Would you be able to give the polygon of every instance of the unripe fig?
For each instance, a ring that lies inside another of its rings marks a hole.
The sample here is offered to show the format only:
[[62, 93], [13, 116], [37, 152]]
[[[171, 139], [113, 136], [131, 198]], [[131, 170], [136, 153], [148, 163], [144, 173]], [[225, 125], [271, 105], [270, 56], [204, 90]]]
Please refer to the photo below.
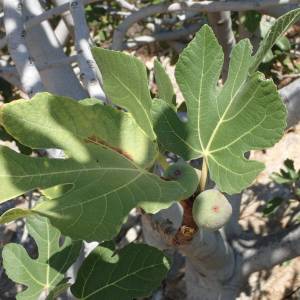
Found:
[[208, 231], [214, 231], [219, 229], [227, 223], [230, 218], [232, 213], [232, 209], [231, 205], [223, 194], [217, 190], [206, 190], [197, 196], [194, 202], [193, 207], [193, 217], [197, 225], [201, 228]]
[[183, 195], [181, 199], [187, 199], [193, 195], [197, 188], [199, 182], [197, 173], [194, 168], [187, 164], [181, 163], [175, 163], [167, 168], [164, 173], [163, 176], [164, 178], [176, 181], [182, 185], [186, 190]]

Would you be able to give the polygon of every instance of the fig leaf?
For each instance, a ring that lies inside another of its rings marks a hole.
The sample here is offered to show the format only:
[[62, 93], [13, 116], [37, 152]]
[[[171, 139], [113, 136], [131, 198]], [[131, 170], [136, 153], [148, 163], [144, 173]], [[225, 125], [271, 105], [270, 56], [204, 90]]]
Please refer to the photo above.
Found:
[[[166, 181], [159, 177], [148, 172], [156, 160], [158, 153], [156, 145], [135, 122], [131, 115], [114, 107], [101, 104], [98, 100], [94, 103], [90, 100], [79, 103], [69, 98], [42, 93], [37, 95], [29, 101], [22, 100], [2, 105], [1, 110], [1, 123], [10, 134], [27, 146], [37, 149], [63, 149], [68, 159], [33, 158], [19, 154], [4, 146], [0, 146], [0, 179], [1, 185], [0, 202], [10, 199], [34, 188], [40, 188], [52, 199], [38, 205], [30, 211], [50, 219], [51, 224], [60, 230], [63, 235], [69, 236], [74, 240], [101, 241], [105, 239], [110, 239], [117, 234], [131, 209], [139, 205], [147, 212], [155, 213], [179, 201], [184, 190], [177, 182]], [[12, 209], [3, 216], [1, 222], [26, 215], [28, 210], [24, 209], [16, 211]]]
[[[182, 157], [185, 161], [198, 158], [203, 156], [207, 161], [211, 177], [217, 184], [220, 190], [229, 194], [237, 193], [251, 185], [253, 181], [266, 166], [260, 162], [247, 160], [244, 156], [245, 151], [257, 149], [265, 149], [271, 147], [282, 138], [286, 124], [285, 120], [287, 112], [272, 80], [266, 80], [260, 72], [249, 75], [249, 71], [261, 56], [251, 57], [252, 47], [249, 40], [242, 40], [237, 44], [232, 53], [227, 81], [221, 89], [216, 89], [223, 63], [223, 54], [222, 49], [209, 26], [204, 25], [180, 56], [175, 72], [176, 79], [187, 105], [188, 119], [186, 123], [181, 122], [174, 110], [170, 105], [159, 99], [154, 99], [151, 110], [154, 129], [159, 141], [168, 150]], [[276, 42], [276, 36], [269, 34], [266, 39], [271, 38], [275, 40], [263, 42], [268, 47]], [[282, 29], [286, 30], [292, 23], [287, 21]], [[283, 20], [279, 18], [274, 25]], [[298, 15], [300, 15], [300, 9], [296, 9]], [[297, 13], [293, 12], [293, 21]], [[278, 28], [277, 35], [281, 34]]]

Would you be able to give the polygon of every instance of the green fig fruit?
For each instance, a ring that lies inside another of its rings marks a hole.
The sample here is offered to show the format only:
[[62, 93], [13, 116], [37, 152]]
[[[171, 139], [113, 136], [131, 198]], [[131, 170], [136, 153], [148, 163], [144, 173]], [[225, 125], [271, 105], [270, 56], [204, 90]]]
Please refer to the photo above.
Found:
[[181, 163], [175, 163], [167, 168], [164, 173], [163, 176], [164, 178], [176, 181], [182, 185], [186, 190], [183, 194], [181, 199], [187, 199], [192, 196], [195, 192], [199, 183], [198, 177], [197, 173], [194, 168], [187, 164]]
[[193, 216], [196, 223], [199, 227], [205, 230], [210, 231], [215, 231], [221, 228], [227, 223], [230, 218], [232, 214], [232, 209], [231, 205], [226, 198], [220, 191], [216, 190], [206, 190], [198, 195], [195, 200], [193, 206]]

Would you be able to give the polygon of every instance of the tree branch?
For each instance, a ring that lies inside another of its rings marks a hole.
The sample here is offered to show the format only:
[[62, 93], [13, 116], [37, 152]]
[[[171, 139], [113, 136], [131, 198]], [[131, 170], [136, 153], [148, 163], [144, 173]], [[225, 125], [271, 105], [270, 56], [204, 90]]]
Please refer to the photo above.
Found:
[[18, 0], [3, 0], [4, 8], [4, 24], [8, 40], [8, 47], [11, 56], [15, 64], [21, 79], [22, 86], [22, 90], [31, 98], [37, 93], [45, 91], [44, 87], [42, 83], [40, 75], [37, 69], [36, 69], [33, 57], [30, 55], [29, 50], [26, 43], [26, 32], [23, 27], [23, 21], [22, 16], [23, 7], [22, 3]]
[[165, 2], [143, 8], [138, 11], [133, 13], [124, 20], [118, 27], [114, 32], [112, 49], [117, 51], [122, 49], [122, 43], [127, 31], [133, 24], [138, 22], [149, 16], [156, 14], [174, 13], [182, 11], [207, 12], [231, 11], [235, 11], [256, 10], [276, 6], [283, 6], [289, 4], [298, 4], [298, 0], [287, 0], [288, 2], [280, 0], [250, 0], [248, 1], [213, 1], [191, 2], [193, 1], [175, 3]]
[[61, 19], [56, 27], [54, 31], [56, 37], [58, 41], [62, 47], [65, 47], [70, 39], [70, 35], [69, 30], [66, 24], [65, 24], [64, 20]]
[[[3, 67], [4, 68], [7, 69], [9, 65], [8, 62], [2, 59], [0, 59], [0, 76], [2, 77], [11, 84], [16, 87], [20, 90], [22, 90], [22, 85], [20, 79], [21, 78], [17, 75], [7, 74], [2, 75], [1, 71]], [[14, 66], [14, 68], [16, 72], [15, 74], [18, 74], [17, 70]]]
[[[173, 18], [168, 18], [162, 19], [150, 17], [145, 17], [147, 18], [143, 19], [143, 22], [152, 23], [159, 26], [163, 25], [170, 26], [177, 24], [176, 23], [185, 21], [196, 18], [198, 16], [198, 12], [190, 12], [190, 13], [179, 15]], [[198, 17], [201, 18], [203, 17]]]
[[[67, 57], [60, 59], [47, 62], [49, 61], [36, 65], [37, 70], [41, 71], [59, 67], [72, 64], [71, 63], [77, 62], [77, 55], [72, 55], [74, 56]], [[0, 77], [2, 77], [12, 75], [17, 75], [18, 73], [16, 67], [11, 66], [8, 64], [4, 65], [1, 65], [0, 72]]]
[[78, 0], [70, 0], [70, 11], [73, 18], [75, 30], [75, 47], [77, 52], [78, 62], [81, 73], [80, 78], [84, 86], [88, 91], [91, 98], [96, 98], [105, 102], [106, 104], [106, 99], [105, 94], [102, 89], [98, 80], [96, 74], [97, 65], [90, 50], [90, 46], [88, 41], [90, 36], [90, 33], [85, 16], [83, 4]]
[[[252, 245], [249, 248], [244, 245], [240, 245], [245, 248], [243, 256], [242, 272], [245, 279], [252, 273], [258, 271], [271, 269], [273, 267], [288, 260], [292, 259], [300, 255], [300, 224], [298, 224], [293, 226], [286, 228], [280, 231], [258, 239], [254, 241]], [[243, 240], [238, 242], [243, 243]]]
[[286, 130], [300, 121], [300, 79], [298, 79], [293, 82], [278, 91], [280, 96], [283, 100], [283, 101], [286, 106], [288, 113], [286, 120], [287, 123]]
[[131, 12], [138, 11], [138, 10], [135, 6], [128, 3], [127, 1], [123, 0], [115, 0], [116, 3], [121, 7]]
[[[27, 31], [27, 35], [26, 38], [29, 50], [37, 64], [60, 59], [67, 57], [57, 39], [55, 35], [52, 27], [48, 21], [47, 21]], [[42, 71], [40, 73], [41, 78], [46, 91], [52, 94], [70, 97], [76, 100], [81, 100], [88, 97], [88, 93], [83, 88], [75, 74], [71, 66], [66, 65], [58, 68], [54, 68]], [[34, 17], [43, 13], [43, 10], [38, 0], [23, 0], [24, 12], [23, 14], [25, 18], [29, 20], [34, 18]]]
[[[63, 21], [68, 29], [70, 35], [72, 38], [74, 42], [75, 40], [75, 32], [73, 19], [72, 15], [71, 15], [69, 10], [67, 10], [61, 14], [61, 17]], [[59, 7], [63, 5], [66, 5], [69, 9], [69, 0], [53, 0], [55, 6]]]
[[[30, 19], [24, 23], [24, 27], [26, 31], [36, 26], [45, 21], [53, 18], [60, 15], [69, 10], [69, 3], [65, 3], [65, 4], [53, 8], [47, 11], [43, 12], [35, 17]], [[7, 39], [6, 37], [0, 40], [0, 49], [1, 49], [7, 45]], [[84, 5], [100, 1], [101, 0], [84, 0]]]
[[124, 42], [123, 42], [121, 51], [122, 50], [139, 46], [154, 42], [161, 41], [166, 41], [177, 40], [185, 37], [196, 32], [197, 31], [206, 23], [206, 21], [202, 21], [194, 24], [190, 26], [179, 30], [169, 31], [165, 31], [148, 36], [143, 36], [128, 40]]
[[207, 14], [211, 28], [212, 28], [217, 39], [219, 43], [222, 47], [224, 54], [224, 61], [222, 70], [221, 75], [222, 73], [222, 80], [224, 85], [228, 75], [229, 65], [230, 60], [232, 51], [235, 46], [235, 38], [232, 29], [232, 24], [230, 15], [230, 11], [222, 11], [224, 12], [211, 13], [211, 12]]
[[[292, 10], [299, 8], [299, 6], [297, 5], [285, 5], [287, 6], [277, 7], [272, 7], [260, 9], [258, 11], [263, 14], [264, 14], [277, 18], [283, 15], [283, 14], [287, 13]], [[297, 25], [300, 25], [300, 19], [294, 23]]]

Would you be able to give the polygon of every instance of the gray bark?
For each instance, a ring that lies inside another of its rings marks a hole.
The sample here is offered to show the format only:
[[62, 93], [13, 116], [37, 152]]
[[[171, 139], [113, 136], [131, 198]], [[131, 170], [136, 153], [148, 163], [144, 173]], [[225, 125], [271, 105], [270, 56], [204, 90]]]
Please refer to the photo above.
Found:
[[224, 54], [224, 62], [221, 74], [222, 74], [222, 80], [224, 85], [227, 78], [228, 74], [230, 58], [231, 58], [231, 53], [235, 45], [235, 38], [232, 29], [232, 24], [230, 15], [230, 11], [224, 11], [222, 12], [208, 13], [209, 24], [213, 30], [216, 37], [219, 43], [222, 47]]
[[[63, 51], [57, 39], [51, 26], [48, 21], [46, 21], [27, 31], [26, 39], [29, 47], [30, 52], [34, 58], [36, 64], [40, 64], [49, 61], [66, 58], [66, 55]], [[88, 96], [87, 92], [83, 89], [72, 69], [71, 66], [63, 66], [57, 68], [41, 71], [40, 75], [46, 91], [53, 94], [61, 96], [67, 96], [77, 100], [81, 100], [87, 98]], [[43, 13], [42, 8], [37, 0], [24, 0], [24, 19], [28, 20]]]
[[22, 3], [17, 0], [5, 0], [3, 4], [4, 4], [4, 10], [5, 14], [4, 19], [4, 24], [6, 32], [8, 39], [8, 47], [11, 56], [15, 64], [21, 79], [22, 89], [29, 97], [33, 97], [37, 93], [45, 91], [41, 79], [40, 75], [37, 69], [36, 69], [34, 60], [29, 51], [26, 41], [27, 32], [24, 30], [23, 23], [23, 7]]
[[[287, 6], [277, 7], [272, 7], [260, 9], [258, 11], [263, 14], [264, 14], [277, 18], [290, 11], [296, 9], [300, 7], [297, 5], [285, 5]], [[296, 25], [300, 25], [300, 20], [299, 20], [295, 22]]]
[[96, 98], [105, 102], [106, 100], [105, 94], [102, 89], [99, 81], [96, 75], [97, 71], [99, 74], [100, 72], [91, 52], [89, 43], [90, 33], [87, 24], [84, 12], [84, 8], [83, 4], [79, 1], [70, 0], [70, 9], [74, 24], [75, 32], [75, 46], [77, 53], [79, 67], [81, 72], [80, 79], [88, 92], [91, 98]]
[[300, 79], [298, 79], [296, 80], [285, 87], [279, 90], [279, 94], [286, 106], [288, 113], [286, 120], [287, 124], [286, 130], [287, 129], [296, 124], [300, 121]]
[[[75, 32], [73, 18], [69, 10], [67, 10], [61, 14], [62, 19], [68, 29], [69, 33], [73, 40], [74, 42], [75, 40]], [[55, 6], [60, 6], [64, 4], [69, 4], [69, 0], [53, 0]]]
[[56, 37], [58, 41], [62, 47], [65, 47], [70, 39], [70, 35], [69, 30], [68, 28], [63, 20], [60, 20], [60, 21], [54, 31]]
[[146, 7], [140, 10], [133, 13], [124, 20], [118, 27], [114, 32], [112, 49], [117, 51], [122, 49], [122, 43], [127, 31], [133, 24], [138, 22], [152, 15], [157, 14], [161, 14], [174, 13], [182, 11], [207, 12], [233, 11], [237, 11], [254, 10], [263, 9], [276, 6], [283, 6], [289, 4], [298, 4], [298, 0], [290, 0], [286, 1], [278, 0], [251, 0], [247, 1], [219, 1], [197, 2], [188, 1], [188, 2], [173, 3], [167, 2], [162, 2], [159, 4]]
[[203, 21], [202, 22], [198, 22], [194, 24], [183, 29], [176, 30], [172, 31], [165, 31], [151, 35], [146, 36], [142, 36], [132, 39], [125, 41], [122, 45], [122, 50], [151, 43], [153, 42], [164, 41], [168, 41], [177, 40], [199, 31], [202, 26], [207, 22]]

